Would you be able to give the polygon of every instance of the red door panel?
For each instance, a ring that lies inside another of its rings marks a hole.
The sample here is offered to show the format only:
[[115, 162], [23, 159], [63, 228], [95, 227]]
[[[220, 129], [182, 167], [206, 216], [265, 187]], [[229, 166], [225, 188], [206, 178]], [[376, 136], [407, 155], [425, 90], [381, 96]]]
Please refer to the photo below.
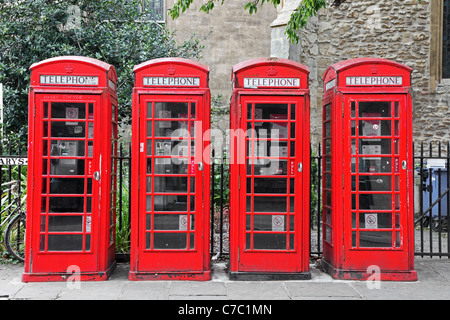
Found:
[[203, 232], [203, 173], [201, 166], [203, 146], [202, 139], [202, 95], [140, 95], [140, 118], [139, 189], [138, 268], [139, 272], [165, 273], [201, 271], [204, 263]]
[[301, 261], [302, 247], [302, 196], [304, 187], [301, 182], [302, 176], [302, 125], [303, 97], [295, 96], [240, 96], [241, 112], [240, 127], [248, 133], [244, 139], [245, 151], [242, 157], [243, 163], [239, 163], [240, 186], [239, 195], [240, 214], [238, 227], [239, 245], [239, 251], [238, 272], [296, 272], [301, 271], [302, 265]]
[[345, 255], [348, 265], [354, 268], [364, 268], [367, 264], [368, 258], [384, 270], [401, 270], [407, 268], [408, 264], [406, 233], [408, 205], [407, 200], [407, 172], [406, 168], [407, 146], [407, 128], [406, 117], [401, 116], [406, 113], [406, 95], [344, 95], [344, 113], [349, 115], [349, 136], [346, 140], [346, 146], [344, 150], [347, 165], [344, 170], [345, 180], [345, 208], [344, 213]]
[[84, 272], [97, 271], [97, 247], [99, 212], [99, 181], [94, 179], [94, 172], [99, 170], [99, 147], [96, 141], [99, 128], [96, 120], [99, 116], [100, 95], [42, 95], [37, 94], [36, 99], [35, 146], [35, 175], [34, 188], [39, 191], [33, 193], [35, 205], [33, 209], [34, 221], [33, 230], [40, 231], [34, 233], [32, 250], [33, 272], [37, 273], [52, 272], [66, 272], [68, 267], [75, 264]]

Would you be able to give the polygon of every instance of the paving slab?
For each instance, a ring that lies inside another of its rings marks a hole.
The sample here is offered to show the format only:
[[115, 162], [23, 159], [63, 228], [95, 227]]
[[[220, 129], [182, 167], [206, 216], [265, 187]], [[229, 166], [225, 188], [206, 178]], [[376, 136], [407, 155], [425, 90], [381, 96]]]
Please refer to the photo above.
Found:
[[347, 283], [336, 281], [332, 281], [328, 282], [306, 282], [286, 282], [285, 285], [288, 291], [291, 298], [296, 299], [318, 299], [316, 298], [325, 299], [361, 299], [361, 297], [357, 291], [353, 287]]
[[389, 281], [377, 282], [336, 280], [318, 268], [311, 264], [312, 280], [292, 281], [230, 281], [228, 275], [225, 261], [213, 263], [212, 281], [128, 281], [129, 264], [120, 262], [111, 277], [108, 281], [69, 283], [63, 282], [22, 283], [21, 279], [23, 271], [23, 265], [0, 265], [0, 300], [14, 299], [19, 300], [78, 300], [82, 299], [97, 300], [183, 300], [190, 301], [213, 300], [304, 300], [324, 299], [357, 300], [391, 300], [428, 300], [432, 299], [443, 300], [450, 300], [450, 259], [444, 258], [423, 258], [417, 257], [415, 261], [419, 279], [415, 282], [397, 282]]
[[283, 281], [229, 281], [231, 282], [226, 282], [226, 286], [228, 294], [228, 298], [234, 300], [283, 300], [290, 299], [288, 291], [287, 291]]

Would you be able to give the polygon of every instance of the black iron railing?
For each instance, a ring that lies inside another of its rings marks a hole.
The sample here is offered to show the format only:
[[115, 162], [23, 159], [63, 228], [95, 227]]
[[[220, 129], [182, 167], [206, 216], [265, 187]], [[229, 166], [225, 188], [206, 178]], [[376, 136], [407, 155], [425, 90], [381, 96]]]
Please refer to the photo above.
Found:
[[[450, 257], [450, 231], [448, 227], [450, 223], [450, 217], [448, 213], [450, 206], [450, 176], [448, 172], [450, 161], [450, 142], [445, 143], [437, 142], [435, 143], [423, 143], [415, 147], [414, 162], [414, 197], [415, 215], [414, 219], [415, 227], [415, 254], [419, 256], [444, 257]], [[214, 158], [211, 167], [211, 206], [210, 210], [211, 220], [211, 255], [217, 257], [226, 257], [229, 253], [229, 167], [228, 160], [226, 156], [222, 158]], [[118, 175], [117, 184], [117, 205], [116, 242], [118, 246], [118, 253], [127, 254], [129, 250], [129, 242], [131, 214], [130, 210], [131, 204], [129, 191], [131, 184], [131, 145], [127, 143], [119, 145], [117, 161]], [[311, 233], [310, 244], [310, 256], [320, 256], [323, 250], [322, 239], [321, 175], [321, 146], [311, 147], [311, 170], [310, 229]], [[20, 181], [19, 186], [21, 193], [26, 195], [26, 175], [27, 166], [10, 159], [26, 159], [26, 146], [16, 142], [10, 141], [0, 144], [0, 182], [5, 183], [15, 180]], [[6, 206], [14, 197], [6, 187], [0, 190], [2, 197], [1, 205]]]

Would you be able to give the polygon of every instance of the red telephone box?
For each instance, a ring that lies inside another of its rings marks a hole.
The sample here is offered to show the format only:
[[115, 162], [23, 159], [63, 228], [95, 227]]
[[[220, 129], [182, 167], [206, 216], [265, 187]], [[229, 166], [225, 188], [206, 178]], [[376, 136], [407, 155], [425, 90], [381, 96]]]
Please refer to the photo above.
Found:
[[23, 282], [40, 281], [62, 281], [75, 274], [81, 280], [106, 280], [115, 268], [115, 196], [117, 137], [117, 104], [116, 89], [117, 77], [114, 67], [106, 63], [91, 58], [72, 56], [65, 56], [48, 59], [31, 66], [31, 84], [29, 96], [28, 177], [27, 222], [25, 268], [23, 276]]
[[209, 231], [210, 177], [210, 154], [204, 150], [209, 139], [210, 117], [210, 92], [208, 86], [209, 67], [186, 59], [176, 58], [160, 58], [143, 63], [134, 67], [135, 77], [135, 86], [133, 94], [132, 129], [132, 211], [130, 269], [129, 280], [210, 280]]
[[309, 266], [309, 236], [310, 146], [308, 68], [298, 63], [284, 59], [270, 58], [258, 58], [235, 65], [232, 70], [233, 94], [231, 104], [230, 124], [231, 128], [230, 201], [230, 278], [238, 280], [267, 279], [310, 279]]
[[414, 266], [413, 201], [412, 97], [411, 96], [411, 68], [389, 60], [370, 58], [360, 58], [337, 63], [327, 68], [324, 77], [323, 117], [323, 201], [324, 251], [322, 265], [334, 278], [345, 279], [367, 279], [377, 272], [380, 280], [417, 280], [417, 275]]

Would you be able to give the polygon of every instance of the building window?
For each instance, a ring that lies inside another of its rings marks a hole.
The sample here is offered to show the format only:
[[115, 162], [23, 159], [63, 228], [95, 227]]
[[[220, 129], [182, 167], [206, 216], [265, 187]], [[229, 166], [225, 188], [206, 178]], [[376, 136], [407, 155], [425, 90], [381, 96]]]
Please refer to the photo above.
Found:
[[450, 0], [444, 0], [443, 7], [443, 24], [442, 57], [442, 78], [450, 78]]
[[165, 22], [164, 5], [164, 0], [142, 0], [142, 10], [148, 12], [146, 16], [148, 20], [153, 20], [161, 22]]

